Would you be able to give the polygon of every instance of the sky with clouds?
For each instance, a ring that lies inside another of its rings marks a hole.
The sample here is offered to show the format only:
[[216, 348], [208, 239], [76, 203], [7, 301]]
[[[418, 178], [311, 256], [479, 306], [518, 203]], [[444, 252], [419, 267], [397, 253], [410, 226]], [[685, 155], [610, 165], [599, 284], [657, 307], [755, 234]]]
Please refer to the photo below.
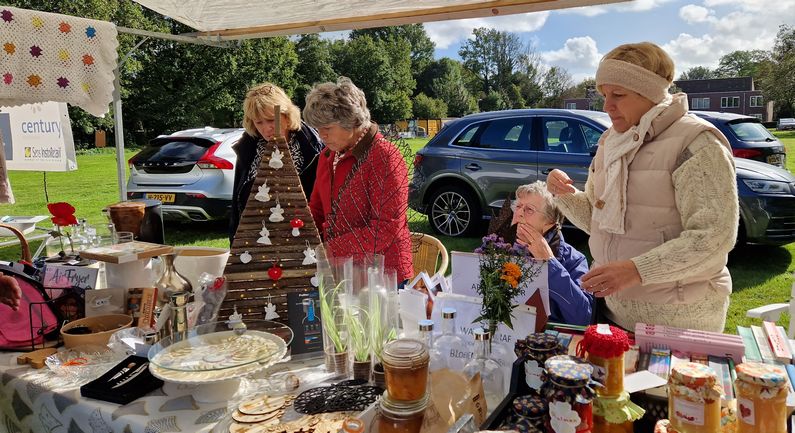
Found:
[[436, 45], [436, 57], [458, 58], [458, 49], [477, 26], [518, 33], [524, 42], [533, 46], [547, 66], [561, 66], [566, 68], [576, 81], [593, 76], [600, 57], [616, 46], [628, 42], [650, 41], [662, 46], [674, 59], [678, 76], [680, 72], [694, 66], [716, 67], [721, 56], [735, 50], [772, 49], [779, 26], [783, 24], [795, 26], [795, 0], [634, 0], [629, 2], [564, 10], [475, 19], [425, 23], [425, 29]]

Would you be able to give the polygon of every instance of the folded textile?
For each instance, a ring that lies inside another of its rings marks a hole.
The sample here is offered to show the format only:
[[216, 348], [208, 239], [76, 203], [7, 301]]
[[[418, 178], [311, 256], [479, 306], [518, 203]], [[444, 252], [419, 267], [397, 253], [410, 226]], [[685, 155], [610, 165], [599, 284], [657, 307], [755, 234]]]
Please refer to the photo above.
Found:
[[28, 103], [52, 101], [65, 102], [82, 108], [91, 114], [100, 117], [107, 113], [113, 97], [114, 71], [116, 67], [118, 42], [116, 27], [113, 23], [5, 6], [0, 6], [0, 90], [0, 106], [14, 106]]

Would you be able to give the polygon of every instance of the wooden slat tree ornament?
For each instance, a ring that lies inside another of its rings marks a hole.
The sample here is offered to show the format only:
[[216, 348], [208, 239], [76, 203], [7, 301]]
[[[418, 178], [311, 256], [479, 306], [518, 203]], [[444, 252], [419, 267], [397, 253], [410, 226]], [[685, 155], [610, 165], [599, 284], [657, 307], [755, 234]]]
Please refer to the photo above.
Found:
[[[315, 287], [316, 264], [312, 259], [315, 247], [320, 244], [320, 236], [312, 218], [304, 192], [285, 137], [277, 136], [267, 142], [269, 150], [261, 159], [252, 188], [233, 241], [225, 273], [228, 284], [228, 291], [219, 314], [219, 318], [227, 318], [234, 308], [247, 319], [264, 319], [266, 306], [270, 303], [275, 304], [279, 322], [288, 323], [287, 293], [312, 291]], [[280, 107], [275, 105], [275, 131], [280, 134]], [[296, 230], [298, 235], [294, 236], [295, 226], [302, 226]]]

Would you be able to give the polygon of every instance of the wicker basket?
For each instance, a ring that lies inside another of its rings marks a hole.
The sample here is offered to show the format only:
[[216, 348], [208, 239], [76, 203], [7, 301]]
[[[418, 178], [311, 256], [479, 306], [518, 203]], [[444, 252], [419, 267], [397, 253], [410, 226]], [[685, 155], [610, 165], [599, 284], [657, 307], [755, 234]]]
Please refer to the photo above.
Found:
[[109, 214], [115, 226], [116, 231], [123, 231], [132, 232], [135, 238], [140, 237], [140, 231], [144, 216], [146, 204], [143, 202], [120, 202], [109, 206]]

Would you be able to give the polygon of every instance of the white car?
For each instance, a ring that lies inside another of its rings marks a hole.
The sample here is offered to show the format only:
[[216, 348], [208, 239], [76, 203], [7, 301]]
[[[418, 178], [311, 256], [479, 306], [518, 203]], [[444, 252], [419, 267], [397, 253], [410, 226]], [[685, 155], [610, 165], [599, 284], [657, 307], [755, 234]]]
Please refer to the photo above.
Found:
[[777, 129], [780, 130], [795, 130], [795, 118], [780, 118], [778, 121], [777, 125]]
[[180, 220], [203, 221], [225, 218], [229, 211], [231, 204], [236, 156], [231, 146], [241, 138], [244, 128], [224, 129], [206, 127], [181, 131], [168, 135], [162, 135], [150, 141], [148, 145], [129, 160], [130, 175], [127, 186], [129, 199], [140, 198], [155, 199], [161, 201], [164, 218]]

